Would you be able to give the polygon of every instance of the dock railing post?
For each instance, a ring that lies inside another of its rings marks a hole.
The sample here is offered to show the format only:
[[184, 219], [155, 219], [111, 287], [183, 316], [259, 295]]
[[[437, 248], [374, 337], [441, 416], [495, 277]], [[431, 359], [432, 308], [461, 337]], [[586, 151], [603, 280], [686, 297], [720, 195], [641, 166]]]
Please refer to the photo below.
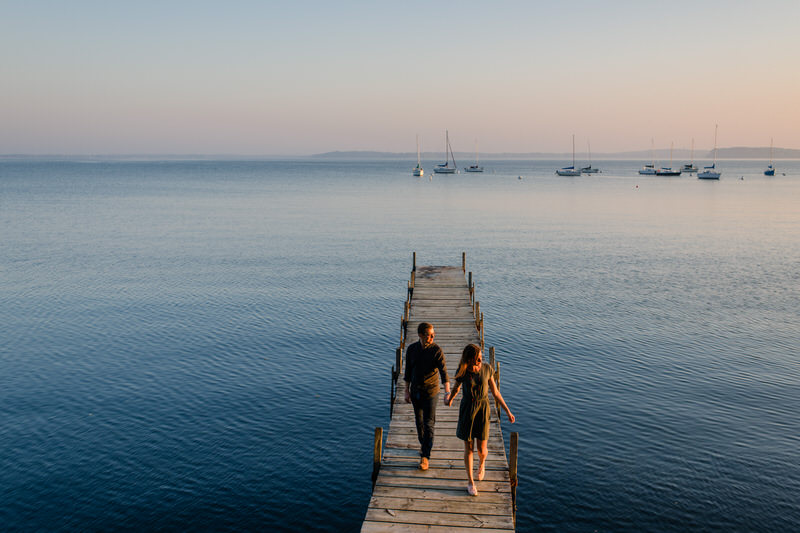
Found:
[[393, 415], [393, 408], [395, 400], [396, 394], [396, 384], [395, 371], [395, 367], [393, 364], [391, 372], [390, 391], [390, 420]]
[[380, 470], [382, 451], [383, 427], [376, 427], [374, 435], [374, 448], [373, 463], [372, 482], [373, 490]]
[[412, 252], [412, 272], [416, 271], [416, 251]]
[[402, 348], [398, 347], [396, 350], [396, 361], [395, 372], [393, 376], [394, 381], [396, 382], [402, 370]]
[[465, 272], [466, 262], [466, 253], [464, 252], [462, 252], [462, 272]]
[[518, 483], [517, 468], [518, 446], [518, 432], [512, 432], [510, 435], [510, 447], [509, 470], [509, 474], [511, 486], [512, 504], [512, 509], [514, 526], [516, 526], [516, 512], [517, 508], [516, 501], [516, 490]]

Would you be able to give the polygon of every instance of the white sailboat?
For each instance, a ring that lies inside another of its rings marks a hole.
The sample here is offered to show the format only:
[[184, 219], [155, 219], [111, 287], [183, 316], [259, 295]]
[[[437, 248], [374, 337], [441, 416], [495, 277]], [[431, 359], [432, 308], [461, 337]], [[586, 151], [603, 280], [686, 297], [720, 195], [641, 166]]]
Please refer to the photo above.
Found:
[[637, 172], [641, 175], [656, 175], [656, 170], [654, 164], [654, 140], [655, 139], [651, 138], [651, 164], [645, 165]]
[[587, 144], [589, 161], [589, 165], [586, 167], [582, 167], [580, 170], [582, 174], [591, 174], [603, 172], [598, 168], [592, 167], [591, 150], [589, 141], [587, 139]]
[[775, 174], [775, 169], [773, 166], [773, 140], [771, 137], [770, 150], [770, 163], [766, 170], [764, 171], [764, 175], [767, 176], [774, 176]]
[[684, 164], [682, 168], [682, 172], [691, 173], [696, 173], [698, 169], [694, 165], [693, 161], [694, 145], [694, 138], [692, 138], [691, 153], [691, 162], [688, 164]]
[[572, 165], [568, 167], [564, 167], [560, 169], [556, 170], [556, 174], [560, 176], [581, 176], [581, 171], [575, 168], [574, 143], [574, 133], [572, 136]]
[[705, 166], [702, 172], [698, 172], [697, 176], [699, 180], [700, 179], [720, 179], [721, 175], [721, 172], [716, 171], [715, 164], [716, 166], [717, 144], [717, 137], [718, 125], [715, 125], [715, 132], [713, 164], [710, 166]]
[[417, 134], [416, 138], [417, 150], [417, 164], [413, 171], [413, 175], [417, 177], [421, 177], [424, 175], [424, 171], [421, 166], [420, 153], [420, 148], [419, 137]]
[[[449, 132], [450, 131], [446, 130], [446, 149], [445, 151], [446, 159], [445, 163], [437, 165], [434, 169], [434, 173], [441, 174], [452, 174], [456, 173], [457, 167], [451, 147], [449, 141]], [[452, 166], [449, 164], [452, 158]]]
[[484, 171], [483, 167], [479, 165], [478, 152], [478, 142], [476, 137], [475, 142], [475, 164], [465, 168], [464, 170], [467, 172], [482, 172]]

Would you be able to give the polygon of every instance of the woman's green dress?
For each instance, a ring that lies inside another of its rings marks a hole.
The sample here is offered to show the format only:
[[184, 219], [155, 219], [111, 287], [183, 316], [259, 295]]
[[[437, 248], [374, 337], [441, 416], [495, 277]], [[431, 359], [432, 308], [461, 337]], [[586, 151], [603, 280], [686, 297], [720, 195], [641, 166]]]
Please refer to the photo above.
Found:
[[474, 439], [487, 440], [489, 435], [490, 415], [490, 406], [488, 396], [489, 388], [488, 381], [493, 372], [489, 364], [483, 363], [478, 373], [468, 371], [463, 375], [455, 380], [461, 384], [463, 391], [460, 405], [457, 429], [457, 437], [462, 440], [470, 441]]

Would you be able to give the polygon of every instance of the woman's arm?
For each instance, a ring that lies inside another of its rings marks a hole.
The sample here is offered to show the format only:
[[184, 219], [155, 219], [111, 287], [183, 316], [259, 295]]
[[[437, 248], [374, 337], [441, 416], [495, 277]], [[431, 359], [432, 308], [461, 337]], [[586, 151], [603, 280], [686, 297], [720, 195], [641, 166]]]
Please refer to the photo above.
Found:
[[462, 384], [457, 381], [456, 381], [449, 396], [446, 400], [446, 405], [449, 406], [451, 405], [454, 399], [457, 395], [460, 389], [461, 385]]
[[494, 380], [493, 376], [489, 376], [489, 383], [493, 396], [505, 411], [509, 419], [512, 424], [515, 422], [515, 418], [506, 404]]

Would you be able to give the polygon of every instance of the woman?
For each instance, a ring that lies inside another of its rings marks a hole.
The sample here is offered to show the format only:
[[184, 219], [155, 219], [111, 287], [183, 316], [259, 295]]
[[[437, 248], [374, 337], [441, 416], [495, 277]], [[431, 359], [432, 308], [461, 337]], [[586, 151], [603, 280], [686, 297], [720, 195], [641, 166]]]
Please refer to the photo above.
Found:
[[490, 388], [495, 399], [506, 412], [512, 425], [515, 419], [502, 397], [494, 380], [491, 366], [482, 362], [482, 354], [479, 346], [470, 343], [463, 351], [455, 378], [456, 383], [446, 403], [449, 407], [463, 385], [464, 391], [459, 410], [459, 416], [457, 428], [457, 437], [465, 441], [464, 461], [468, 480], [467, 493], [476, 497], [478, 493], [473, 476], [473, 441], [478, 450], [479, 461], [478, 481], [483, 480], [485, 472], [485, 463], [488, 452], [487, 448], [490, 422], [490, 408], [488, 393]]

